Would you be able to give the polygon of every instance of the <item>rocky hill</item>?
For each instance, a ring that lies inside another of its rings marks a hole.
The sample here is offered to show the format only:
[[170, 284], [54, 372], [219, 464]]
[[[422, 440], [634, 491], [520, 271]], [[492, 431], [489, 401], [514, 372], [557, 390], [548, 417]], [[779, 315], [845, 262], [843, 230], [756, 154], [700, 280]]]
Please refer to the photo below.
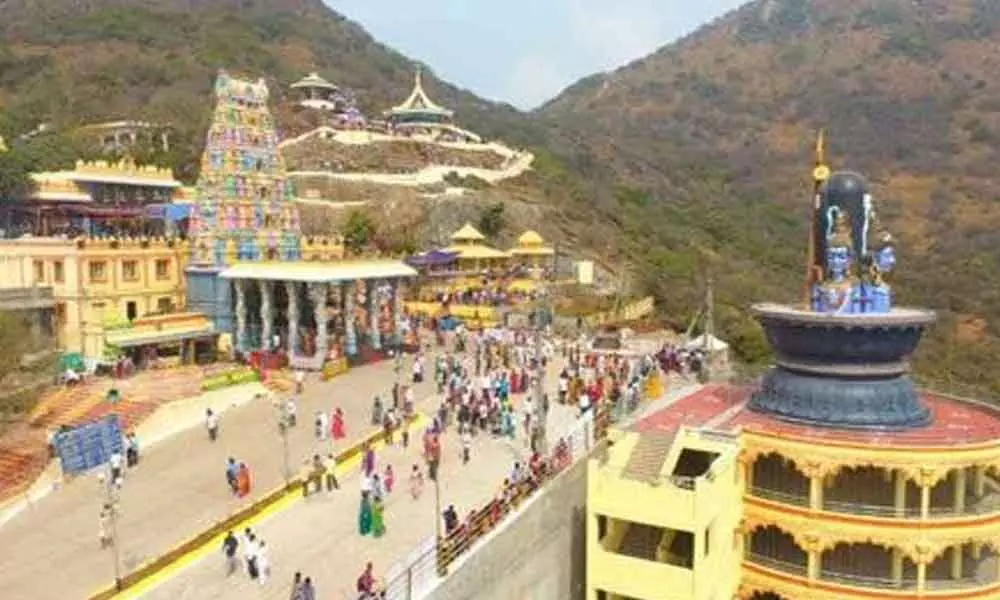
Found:
[[632, 222], [639, 239], [650, 248], [646, 262], [654, 285], [668, 298], [691, 284], [694, 273], [679, 267], [708, 251], [718, 259], [714, 267], [722, 302], [733, 307], [766, 297], [791, 297], [799, 290], [814, 132], [827, 126], [833, 167], [860, 169], [872, 178], [881, 215], [900, 240], [901, 267], [894, 281], [901, 301], [940, 309], [942, 321], [920, 355], [919, 368], [926, 377], [979, 383], [1000, 392], [1000, 378], [993, 366], [1000, 357], [1000, 177], [994, 167], [1000, 159], [1000, 2], [989, 0], [758, 0], [738, 9], [683, 40], [616, 71], [581, 80], [538, 111], [550, 123], [551, 145], [583, 172], [593, 173], [609, 187], [626, 185], [636, 197], [652, 197], [647, 224]]
[[[373, 116], [404, 99], [411, 87], [416, 63], [377, 42], [359, 26], [330, 10], [319, 0], [0, 0], [0, 136], [11, 138], [46, 122], [57, 127], [131, 118], [172, 124], [176, 130], [177, 155], [166, 158], [182, 166], [181, 176], [191, 179], [210, 114], [213, 77], [219, 68], [268, 80], [281, 126], [286, 134], [298, 134], [309, 125], [287, 100], [288, 85], [314, 70], [337, 84], [356, 90], [360, 110]], [[424, 81], [430, 95], [455, 110], [462, 120], [488, 136], [516, 137], [524, 119], [510, 106], [487, 102], [425, 72]]]

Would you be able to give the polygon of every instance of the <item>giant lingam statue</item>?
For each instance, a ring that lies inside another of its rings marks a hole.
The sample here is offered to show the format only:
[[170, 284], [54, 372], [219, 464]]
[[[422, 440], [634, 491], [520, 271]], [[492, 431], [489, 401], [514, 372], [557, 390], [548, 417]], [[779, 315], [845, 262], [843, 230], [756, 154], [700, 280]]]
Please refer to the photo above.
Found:
[[751, 397], [750, 408], [785, 420], [811, 425], [842, 428], [899, 429], [923, 426], [929, 422], [930, 413], [920, 401], [909, 374], [908, 359], [917, 346], [924, 329], [935, 320], [934, 312], [893, 306], [892, 292], [885, 278], [897, 264], [892, 236], [882, 231], [873, 250], [868, 242], [877, 223], [872, 198], [866, 179], [854, 172], [830, 173], [818, 151], [809, 253], [806, 307], [758, 303], [752, 309], [765, 330], [776, 357], [775, 366], [764, 376], [760, 390]]

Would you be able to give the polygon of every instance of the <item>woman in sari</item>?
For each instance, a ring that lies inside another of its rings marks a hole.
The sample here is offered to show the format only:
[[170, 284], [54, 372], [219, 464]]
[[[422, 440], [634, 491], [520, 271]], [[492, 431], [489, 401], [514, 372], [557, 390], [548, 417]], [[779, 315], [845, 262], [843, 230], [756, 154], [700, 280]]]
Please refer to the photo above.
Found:
[[239, 497], [244, 497], [249, 494], [251, 487], [251, 480], [249, 468], [247, 467], [245, 463], [241, 463], [237, 473], [237, 491]]
[[331, 421], [331, 435], [334, 440], [339, 440], [346, 437], [346, 432], [344, 420], [344, 416], [342, 411], [339, 407], [334, 410]]
[[361, 500], [359, 518], [359, 532], [362, 536], [367, 535], [372, 532], [373, 524], [373, 513], [371, 501], [368, 496], [363, 496]]
[[382, 537], [384, 535], [386, 530], [384, 522], [384, 504], [382, 500], [376, 497], [372, 505], [372, 511], [371, 530], [373, 537], [378, 538]]
[[366, 443], [363, 456], [362, 468], [365, 475], [370, 477], [375, 473], [376, 467], [375, 451]]

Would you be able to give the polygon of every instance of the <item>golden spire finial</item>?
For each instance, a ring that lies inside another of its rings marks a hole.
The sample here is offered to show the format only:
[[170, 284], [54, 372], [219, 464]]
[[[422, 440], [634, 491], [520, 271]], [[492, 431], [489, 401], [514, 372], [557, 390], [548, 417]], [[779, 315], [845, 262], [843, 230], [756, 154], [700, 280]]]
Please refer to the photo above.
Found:
[[826, 163], [825, 150], [825, 136], [826, 130], [822, 127], [817, 134], [815, 148], [815, 167], [813, 171], [814, 180], [819, 184], [829, 178], [830, 174], [830, 170]]

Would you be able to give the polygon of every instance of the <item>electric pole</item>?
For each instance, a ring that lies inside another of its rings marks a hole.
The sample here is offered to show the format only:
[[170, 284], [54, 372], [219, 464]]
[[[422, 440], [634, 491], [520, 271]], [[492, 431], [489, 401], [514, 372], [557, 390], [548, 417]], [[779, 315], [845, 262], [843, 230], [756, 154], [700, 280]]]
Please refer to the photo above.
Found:
[[704, 361], [702, 367], [704, 371], [704, 377], [706, 381], [710, 380], [711, 374], [710, 370], [711, 356], [715, 340], [714, 331], [714, 300], [713, 279], [711, 275], [708, 275], [706, 283], [705, 312], [705, 325], [703, 335], [703, 339]]
[[543, 363], [543, 331], [555, 311], [552, 299], [552, 290], [558, 268], [558, 242], [554, 247], [552, 267], [547, 277], [547, 285], [541, 286], [539, 300], [535, 303], [534, 322], [535, 379], [533, 393], [534, 399], [535, 441], [534, 450], [542, 454], [547, 450], [547, 412], [544, 400], [544, 387], [545, 369]]

